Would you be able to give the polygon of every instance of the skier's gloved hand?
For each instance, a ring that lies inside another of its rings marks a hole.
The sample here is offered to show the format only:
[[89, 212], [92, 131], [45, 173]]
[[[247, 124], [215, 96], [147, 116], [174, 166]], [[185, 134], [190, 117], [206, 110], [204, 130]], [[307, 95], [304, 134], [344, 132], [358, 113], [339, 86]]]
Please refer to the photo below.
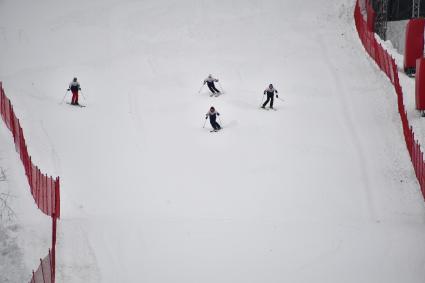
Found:
[[68, 88], [67, 91], [70, 91], [70, 88]]
[[276, 98], [278, 98], [278, 95], [276, 95]]

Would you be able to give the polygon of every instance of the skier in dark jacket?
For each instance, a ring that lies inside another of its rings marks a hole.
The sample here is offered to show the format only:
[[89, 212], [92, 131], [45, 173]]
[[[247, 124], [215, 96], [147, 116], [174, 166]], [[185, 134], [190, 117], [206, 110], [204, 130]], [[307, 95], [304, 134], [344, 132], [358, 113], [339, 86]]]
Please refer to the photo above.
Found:
[[72, 94], [73, 94], [71, 102], [72, 105], [79, 105], [78, 100], [78, 91], [82, 89], [81, 88], [79, 82], [78, 82], [76, 77], [75, 76], [73, 80], [69, 85], [68, 91], [71, 90]]
[[264, 91], [264, 94], [267, 94], [267, 99], [263, 105], [262, 104], [262, 108], [266, 108], [265, 107], [270, 100], [270, 108], [273, 109], [274, 95], [276, 92], [276, 98], [278, 98], [278, 94], [277, 96], [278, 91], [275, 89], [274, 88], [272, 84], [270, 84], [268, 88]]
[[206, 118], [204, 119], [210, 119], [210, 123], [214, 130], [215, 131], [217, 131], [221, 129], [221, 127], [216, 121], [217, 116], [218, 116], [221, 114], [217, 112], [214, 107], [211, 107], [209, 111], [206, 114]]
[[206, 83], [208, 87], [213, 94], [219, 94], [221, 93], [215, 86], [214, 82], [218, 82], [219, 80], [215, 78], [214, 79], [210, 73], [209, 75], [204, 81], [204, 86]]

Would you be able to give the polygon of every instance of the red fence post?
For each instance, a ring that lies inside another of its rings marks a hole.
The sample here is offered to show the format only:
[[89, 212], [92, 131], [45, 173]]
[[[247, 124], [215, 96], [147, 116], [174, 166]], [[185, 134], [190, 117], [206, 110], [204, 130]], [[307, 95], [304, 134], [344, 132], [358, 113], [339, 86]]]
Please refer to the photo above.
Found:
[[421, 188], [424, 184], [424, 154], [422, 150], [421, 151], [421, 177], [419, 183], [421, 184]]
[[52, 218], [52, 259], [52, 278], [54, 283], [55, 281], [55, 276], [56, 264], [55, 266], [56, 260], [56, 249], [57, 231], [57, 219], [55, 215], [53, 215]]
[[13, 124], [14, 122], [14, 115], [13, 108], [9, 99], [9, 125], [10, 129], [12, 132], [14, 140], [15, 140], [15, 128]]
[[55, 187], [55, 214], [57, 218], [60, 218], [60, 184], [60, 177], [58, 177], [56, 178]]
[[415, 141], [414, 146], [415, 150], [414, 163], [414, 167], [415, 175], [418, 176], [417, 166], [418, 164], [418, 154], [416, 140]]
[[40, 184], [39, 171], [38, 167], [36, 165], [36, 171], [35, 175], [36, 179], [35, 196], [35, 198], [34, 198], [36, 202], [37, 206], [38, 206], [39, 200], [39, 189], [40, 185], [38, 184]]
[[47, 211], [48, 203], [48, 198], [47, 200], [48, 191], [47, 193], [48, 188], [47, 183], [48, 185], [48, 179], [47, 175], [44, 175], [44, 179], [43, 194], [43, 212], [48, 215]]
[[41, 258], [40, 260], [40, 266], [42, 274], [43, 282], [46, 283], [45, 281], [45, 277], [43, 267], [43, 263]]

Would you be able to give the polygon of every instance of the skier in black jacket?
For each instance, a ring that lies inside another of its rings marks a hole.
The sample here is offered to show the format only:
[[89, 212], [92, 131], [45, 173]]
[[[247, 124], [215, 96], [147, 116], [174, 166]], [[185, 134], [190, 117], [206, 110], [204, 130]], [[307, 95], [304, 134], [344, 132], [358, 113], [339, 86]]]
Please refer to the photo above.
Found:
[[270, 84], [268, 88], [264, 91], [264, 94], [267, 94], [267, 99], [263, 105], [262, 104], [262, 108], [266, 108], [265, 107], [270, 100], [270, 109], [273, 109], [274, 95], [276, 92], [276, 98], [278, 98], [278, 94], [277, 96], [278, 91], [275, 89], [274, 88], [272, 84]]
[[217, 131], [221, 129], [221, 127], [216, 121], [217, 116], [218, 116], [221, 114], [217, 112], [214, 107], [211, 107], [209, 111], [206, 114], [206, 118], [204, 119], [210, 119], [210, 123], [214, 130], [215, 131]]

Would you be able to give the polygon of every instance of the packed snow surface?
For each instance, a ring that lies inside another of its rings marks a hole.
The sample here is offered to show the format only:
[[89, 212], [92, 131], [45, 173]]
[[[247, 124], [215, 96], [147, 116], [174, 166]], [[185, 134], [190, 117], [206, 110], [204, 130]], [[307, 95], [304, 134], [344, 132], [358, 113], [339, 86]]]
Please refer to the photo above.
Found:
[[[425, 277], [425, 207], [405, 146], [392, 87], [366, 55], [355, 32], [352, 17], [354, 0], [273, 0], [203, 0], [153, 1], [110, 0], [74, 1], [55, 0], [31, 1], [1, 0], [0, 5], [0, 78], [20, 117], [34, 161], [49, 174], [61, 176], [62, 208], [58, 244], [58, 282], [325, 282], [422, 282]], [[78, 76], [84, 96], [79, 99], [88, 107], [82, 108], [60, 103], [73, 76]], [[259, 110], [262, 92], [272, 82], [284, 101], [275, 100], [276, 111]], [[210, 73], [219, 78], [226, 94], [210, 98], [206, 86], [198, 93], [204, 79]], [[212, 105], [221, 113], [222, 132], [210, 133], [209, 123], [203, 128], [205, 114]]]
[[28, 190], [28, 185], [20, 158], [16, 153], [14, 144], [9, 131], [1, 121], [0, 126], [0, 282], [4, 283], [15, 282], [28, 282], [32, 273], [39, 263], [40, 257], [46, 256], [51, 245], [51, 233], [49, 233], [51, 226], [51, 220], [38, 210], [34, 204], [34, 200]]

